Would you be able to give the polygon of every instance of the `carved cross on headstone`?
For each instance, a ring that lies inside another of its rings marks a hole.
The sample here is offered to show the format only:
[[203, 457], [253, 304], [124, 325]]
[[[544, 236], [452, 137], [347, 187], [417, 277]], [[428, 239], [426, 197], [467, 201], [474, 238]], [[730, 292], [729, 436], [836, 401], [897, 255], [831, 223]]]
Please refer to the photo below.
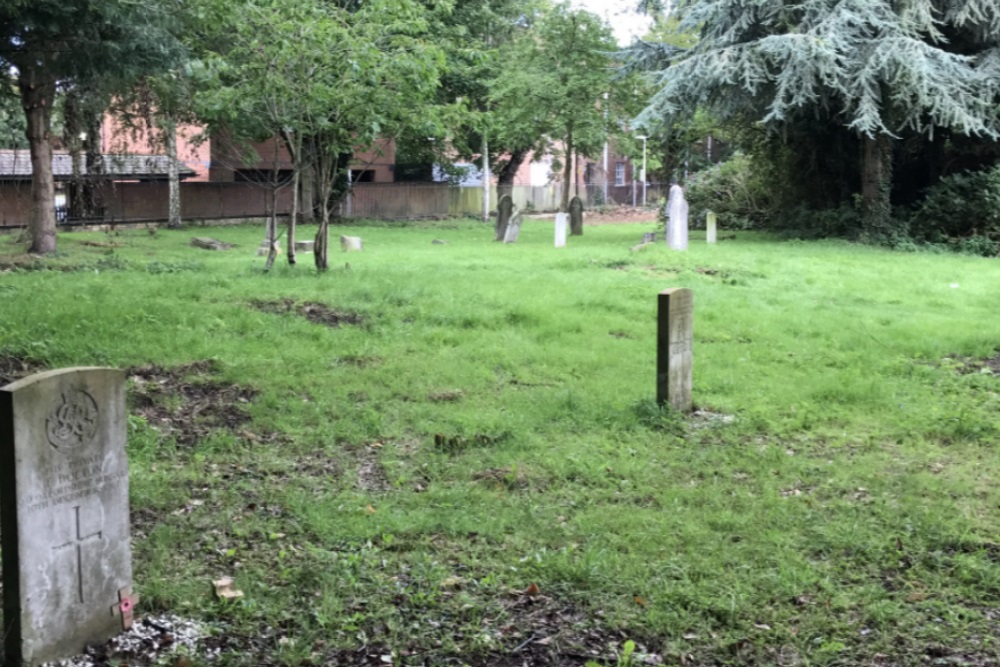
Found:
[[75, 546], [76, 550], [77, 585], [78, 599], [80, 603], [84, 603], [83, 576], [82, 546], [84, 542], [94, 539], [103, 539], [102, 534], [103, 531], [97, 531], [88, 535], [82, 535], [80, 517], [80, 506], [74, 506], [75, 517], [76, 537], [61, 545], [53, 547], [53, 550], [58, 551], [68, 547]]
[[122, 630], [128, 630], [131, 626], [134, 619], [134, 609], [139, 601], [139, 595], [132, 593], [131, 587], [125, 587], [118, 591], [119, 602], [111, 607], [111, 612], [113, 616], [121, 618]]

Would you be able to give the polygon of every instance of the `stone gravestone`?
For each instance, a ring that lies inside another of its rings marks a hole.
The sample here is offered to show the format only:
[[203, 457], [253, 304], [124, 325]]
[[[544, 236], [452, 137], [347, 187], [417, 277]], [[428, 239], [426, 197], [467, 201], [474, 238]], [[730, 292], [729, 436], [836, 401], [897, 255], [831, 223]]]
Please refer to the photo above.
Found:
[[515, 208], [515, 211], [509, 221], [503, 241], [505, 243], [515, 243], [518, 239], [523, 217], [523, 213]]
[[568, 227], [568, 214], [561, 212], [556, 214], [555, 223], [555, 235], [554, 244], [556, 248], [566, 247]]
[[657, 402], [661, 405], [667, 404], [681, 412], [690, 412], [692, 407], [693, 361], [693, 292], [686, 288], [673, 288], [661, 292], [658, 297], [657, 370]]
[[574, 196], [569, 204], [570, 224], [570, 231], [571, 235], [583, 235], [583, 215], [584, 207], [582, 201], [578, 196]]
[[341, 247], [343, 252], [354, 251], [362, 251], [363, 247], [363, 241], [361, 237], [341, 235], [340, 240]]
[[709, 211], [706, 216], [706, 239], [707, 243], [714, 244], [717, 242], [717, 215], [713, 212]]
[[512, 215], [514, 207], [512, 198], [505, 194], [500, 199], [498, 203], [497, 216], [497, 220], [495, 228], [495, 241], [502, 241], [505, 239], [507, 228]]
[[684, 197], [683, 190], [678, 184], [671, 187], [667, 213], [668, 217], [667, 242], [670, 248], [676, 250], [686, 250], [688, 246], [688, 204]]
[[122, 371], [102, 368], [73, 368], [36, 374], [0, 388], [0, 538], [2, 542], [3, 608], [4, 645], [7, 665], [33, 665], [78, 654], [89, 644], [102, 643], [130, 625], [137, 598], [132, 592], [129, 510], [129, 487], [126, 441], [125, 379]]
[[650, 243], [655, 242], [656, 234], [655, 232], [648, 232], [643, 234], [643, 238], [642, 243]]

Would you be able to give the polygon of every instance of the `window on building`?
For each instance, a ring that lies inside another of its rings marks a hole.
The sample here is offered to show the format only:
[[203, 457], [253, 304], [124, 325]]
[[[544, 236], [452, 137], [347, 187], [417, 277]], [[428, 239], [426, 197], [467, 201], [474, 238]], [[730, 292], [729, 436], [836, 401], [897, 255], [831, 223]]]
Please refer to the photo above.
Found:
[[616, 163], [615, 170], [615, 186], [625, 186], [625, 163], [621, 162]]

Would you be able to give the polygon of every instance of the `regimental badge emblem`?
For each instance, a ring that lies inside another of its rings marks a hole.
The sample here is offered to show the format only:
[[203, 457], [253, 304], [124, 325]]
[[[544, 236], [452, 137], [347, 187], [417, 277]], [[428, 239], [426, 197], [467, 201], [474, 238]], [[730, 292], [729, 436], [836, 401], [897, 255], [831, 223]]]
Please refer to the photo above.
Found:
[[58, 450], [65, 452], [77, 449], [91, 442], [96, 434], [98, 426], [98, 405], [91, 395], [82, 390], [70, 389], [62, 394], [61, 401], [50, 414], [46, 421], [46, 432], [49, 443]]

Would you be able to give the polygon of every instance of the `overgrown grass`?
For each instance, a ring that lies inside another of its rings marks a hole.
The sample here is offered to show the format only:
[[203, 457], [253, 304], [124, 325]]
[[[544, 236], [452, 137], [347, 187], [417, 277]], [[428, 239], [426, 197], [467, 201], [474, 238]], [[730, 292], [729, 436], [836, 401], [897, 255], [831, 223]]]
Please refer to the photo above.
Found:
[[[179, 364], [215, 359], [223, 380], [258, 389], [249, 427], [181, 448], [139, 417], [129, 420], [136, 582], [146, 609], [169, 610], [215, 622], [225, 664], [347, 664], [362, 652], [396, 664], [521, 664], [526, 659], [564, 664], [613, 660], [626, 637], [672, 664], [996, 664], [1000, 584], [1000, 495], [994, 485], [1000, 428], [1000, 379], [987, 372], [960, 373], [963, 358], [992, 356], [1000, 345], [996, 262], [972, 257], [891, 253], [840, 242], [782, 242], [748, 233], [710, 248], [695, 237], [687, 254], [658, 245], [630, 254], [649, 224], [590, 227], [566, 249], [553, 249], [551, 223], [527, 222], [517, 245], [494, 244], [491, 231], [479, 223], [453, 222], [403, 226], [372, 223], [334, 230], [364, 237], [365, 252], [332, 256], [332, 271], [317, 276], [308, 254], [265, 275], [254, 252], [263, 231], [248, 227], [197, 230], [239, 245], [230, 252], [211, 253], [187, 246], [191, 231], [64, 234], [58, 259], [0, 275], [0, 351], [45, 361], [49, 366]], [[654, 404], [656, 293], [678, 285], [695, 292], [695, 405], [736, 417], [730, 424], [663, 413]], [[253, 301], [317, 302], [363, 318], [360, 324], [333, 328], [252, 307]], [[210, 579], [233, 574], [244, 601], [224, 606], [211, 598]], [[0, 259], [9, 267], [20, 249], [3, 238]], [[81, 240], [120, 243], [113, 249], [82, 245]]]

